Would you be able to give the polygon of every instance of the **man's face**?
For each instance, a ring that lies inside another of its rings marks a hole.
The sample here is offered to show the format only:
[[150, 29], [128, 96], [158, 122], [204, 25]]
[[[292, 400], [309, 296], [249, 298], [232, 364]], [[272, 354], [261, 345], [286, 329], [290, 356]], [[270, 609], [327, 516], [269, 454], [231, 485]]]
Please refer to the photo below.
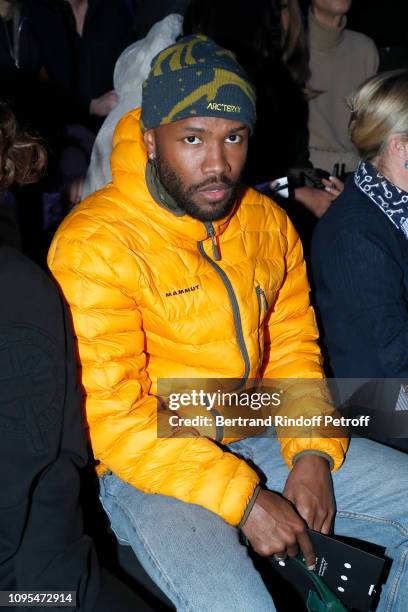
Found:
[[195, 117], [185, 119], [147, 131], [143, 136], [149, 156], [153, 155], [156, 161], [159, 178], [164, 187], [182, 209], [190, 216], [204, 222], [218, 220], [228, 215], [234, 207], [241, 175], [246, 161], [249, 132], [248, 128], [240, 122], [222, 118], [204, 117]]
[[322, 12], [329, 14], [333, 16], [337, 16], [347, 14], [352, 4], [352, 0], [313, 0], [312, 2], [313, 8], [316, 8]]

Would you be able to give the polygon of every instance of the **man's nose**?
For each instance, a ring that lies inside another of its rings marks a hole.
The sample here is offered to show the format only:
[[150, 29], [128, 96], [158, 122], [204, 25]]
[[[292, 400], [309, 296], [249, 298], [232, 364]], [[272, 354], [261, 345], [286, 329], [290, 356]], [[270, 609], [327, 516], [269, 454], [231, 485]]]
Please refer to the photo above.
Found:
[[205, 174], [210, 174], [218, 176], [229, 172], [231, 169], [227, 156], [224, 144], [216, 142], [214, 143], [209, 143], [207, 147], [202, 169]]

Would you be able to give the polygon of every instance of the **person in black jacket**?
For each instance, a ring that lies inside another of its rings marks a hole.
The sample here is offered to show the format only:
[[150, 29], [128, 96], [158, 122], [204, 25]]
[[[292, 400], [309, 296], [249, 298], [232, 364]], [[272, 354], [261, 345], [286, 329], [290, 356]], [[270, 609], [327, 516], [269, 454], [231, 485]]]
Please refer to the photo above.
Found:
[[[74, 591], [76, 595], [76, 610], [83, 612], [149, 610], [150, 608], [109, 573], [101, 569], [92, 540], [84, 532], [82, 513], [79, 503], [80, 471], [87, 463], [87, 450], [81, 414], [81, 395], [77, 380], [75, 353], [67, 311], [56, 287], [41, 269], [13, 248], [6, 246], [0, 236], [0, 460], [2, 471], [0, 506], [0, 590], [13, 591], [17, 590], [51, 592], [60, 591]], [[5, 104], [0, 103], [0, 188], [5, 189], [15, 180], [21, 184], [33, 182], [44, 167], [46, 156], [39, 142], [18, 133], [13, 115]]]
[[[40, 114], [42, 128], [46, 128], [41, 107], [46, 107], [44, 113], [56, 123], [82, 123], [95, 130], [100, 126], [101, 118], [107, 115], [111, 107], [116, 101], [112, 91], [114, 66], [120, 54], [134, 39], [131, 11], [126, 0], [8, 0], [0, 0], [0, 91], [3, 97], [25, 106], [30, 118]], [[29, 109], [35, 103], [35, 113]]]
[[[378, 383], [368, 385], [366, 406], [382, 409], [399, 410], [408, 408], [406, 391], [395, 380], [408, 378], [408, 116], [408, 70], [380, 74], [367, 81], [357, 93], [352, 104], [351, 137], [362, 159], [355, 173], [348, 179], [344, 191], [319, 222], [312, 241], [312, 266], [318, 306], [323, 326], [323, 340], [327, 351], [330, 370], [338, 378], [359, 379], [395, 379], [386, 384]], [[408, 439], [386, 441], [408, 451]], [[408, 421], [404, 431], [400, 429], [396, 434], [408, 436]], [[389, 416], [387, 428], [392, 424]]]
[[[134, 39], [131, 11], [126, 0], [24, 0], [24, 8], [27, 18], [27, 24], [35, 41], [44, 79], [60, 89], [66, 100], [64, 108], [55, 109], [59, 113], [64, 112], [69, 122], [85, 123], [90, 128], [97, 129], [100, 124], [99, 118], [109, 114], [109, 94], [113, 87], [113, 72], [116, 61], [121, 53]], [[95, 117], [93, 122], [90, 116]]]

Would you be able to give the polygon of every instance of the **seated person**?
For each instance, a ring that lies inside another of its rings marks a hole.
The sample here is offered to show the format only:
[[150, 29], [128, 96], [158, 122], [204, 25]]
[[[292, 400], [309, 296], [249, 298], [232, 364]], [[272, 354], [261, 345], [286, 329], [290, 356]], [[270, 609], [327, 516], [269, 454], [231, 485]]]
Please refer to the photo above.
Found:
[[353, 439], [346, 457], [348, 442], [344, 437], [325, 437], [313, 430], [300, 437], [281, 436], [249, 437], [238, 431], [234, 442], [215, 421], [215, 411], [206, 411], [210, 424], [188, 433], [184, 431], [161, 437], [157, 427], [169, 410], [158, 408], [162, 379], [179, 379], [186, 389], [193, 385], [188, 379], [201, 379], [203, 385], [234, 378], [243, 386], [248, 379], [288, 379], [291, 414], [319, 415], [331, 408], [323, 385], [309, 380], [323, 378], [320, 352], [300, 241], [285, 213], [269, 198], [243, 186], [240, 179], [245, 163], [249, 137], [255, 122], [255, 91], [233, 55], [204, 36], [191, 36], [160, 52], [143, 87], [142, 108], [125, 115], [117, 128], [111, 162], [113, 182], [83, 201], [63, 222], [53, 241], [47, 261], [70, 306], [78, 343], [87, 422], [100, 477], [101, 499], [119, 541], [132, 547], [145, 569], [179, 610], [275, 610], [273, 600], [240, 539], [240, 529], [259, 555], [296, 556], [300, 548], [309, 568], [314, 568], [315, 556], [305, 526], [329, 534], [334, 523], [335, 533], [364, 539], [383, 546], [394, 562], [381, 596], [381, 609], [402, 609], [408, 593], [407, 569], [403, 562], [408, 550], [406, 502], [408, 458], [403, 454], [364, 439]]
[[[408, 142], [408, 70], [381, 74], [368, 80], [356, 93], [352, 102], [351, 139], [362, 158], [357, 169], [347, 182], [345, 190], [318, 224], [312, 243], [312, 265], [318, 306], [322, 320], [325, 344], [332, 372], [337, 378], [370, 379], [408, 379], [408, 249], [406, 221], [408, 214]], [[398, 398], [398, 391], [392, 405], [381, 392], [378, 408], [395, 408]], [[408, 451], [408, 440], [401, 439], [392, 441]], [[390, 391], [393, 384], [390, 380], [386, 386]]]
[[[87, 463], [87, 452], [80, 407], [80, 391], [77, 383], [75, 355], [69, 317], [56, 287], [36, 265], [13, 248], [0, 243], [0, 282], [2, 289], [0, 304], [0, 460], [2, 468], [0, 507], [0, 590], [57, 591], [75, 591], [77, 611], [84, 612], [150, 610], [146, 604], [106, 571], [101, 570], [92, 540], [84, 533], [81, 508], [79, 504], [80, 470]], [[7, 105], [0, 103], [0, 131], [1, 135], [0, 186], [4, 191], [15, 181], [20, 185], [35, 182], [45, 165], [46, 154], [39, 142], [17, 131], [15, 119]]]

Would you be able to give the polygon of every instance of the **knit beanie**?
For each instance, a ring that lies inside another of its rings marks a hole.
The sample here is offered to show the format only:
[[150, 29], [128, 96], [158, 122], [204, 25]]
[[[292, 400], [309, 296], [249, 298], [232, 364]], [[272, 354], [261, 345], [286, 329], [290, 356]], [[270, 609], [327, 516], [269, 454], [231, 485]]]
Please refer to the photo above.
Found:
[[255, 91], [246, 73], [238, 63], [233, 53], [220, 47], [205, 35], [193, 35], [181, 39], [176, 43], [163, 50], [152, 60], [150, 72], [143, 85], [141, 121], [142, 129], [146, 130], [191, 117], [218, 117], [240, 121], [252, 131], [256, 120], [256, 98]]

